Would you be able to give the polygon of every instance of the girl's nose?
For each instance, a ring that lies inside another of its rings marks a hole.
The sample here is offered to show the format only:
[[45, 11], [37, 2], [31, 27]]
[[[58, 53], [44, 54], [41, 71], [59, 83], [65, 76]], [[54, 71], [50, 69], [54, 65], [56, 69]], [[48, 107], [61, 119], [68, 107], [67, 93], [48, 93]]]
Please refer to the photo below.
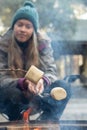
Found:
[[25, 31], [26, 30], [25, 26], [22, 26], [21, 29], [21, 31]]

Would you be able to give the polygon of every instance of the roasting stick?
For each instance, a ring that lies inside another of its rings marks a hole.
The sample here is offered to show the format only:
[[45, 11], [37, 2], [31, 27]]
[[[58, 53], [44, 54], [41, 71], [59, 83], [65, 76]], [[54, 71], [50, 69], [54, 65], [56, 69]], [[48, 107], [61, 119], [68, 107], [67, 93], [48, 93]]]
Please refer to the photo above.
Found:
[[28, 72], [24, 70], [19, 68], [17, 69], [9, 68], [7, 69], [0, 69], [0, 72], [7, 71], [21, 71], [25, 73]]

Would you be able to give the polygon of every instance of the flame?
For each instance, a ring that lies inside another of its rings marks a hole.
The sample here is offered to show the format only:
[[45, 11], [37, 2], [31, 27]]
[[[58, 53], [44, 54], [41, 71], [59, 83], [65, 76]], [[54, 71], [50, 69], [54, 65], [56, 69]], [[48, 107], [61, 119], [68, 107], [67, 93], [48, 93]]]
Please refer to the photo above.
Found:
[[32, 110], [32, 108], [30, 108], [23, 113], [23, 118], [24, 122], [28, 123], [29, 119], [29, 116]]
[[[31, 130], [31, 128], [28, 128], [30, 127], [26, 124], [23, 128], [23, 130]], [[33, 130], [42, 130], [42, 128], [33, 128]]]
[[32, 130], [42, 130], [42, 128], [35, 128]]
[[30, 130], [29, 126], [27, 125], [26, 124], [23, 128], [23, 130]]
[[[23, 130], [30, 130], [30, 129], [27, 123], [29, 122], [29, 116], [32, 110], [32, 108], [30, 108], [24, 112], [23, 115], [23, 119], [25, 123], [25, 127], [24, 125]], [[32, 130], [42, 130], [42, 128], [35, 128]]]

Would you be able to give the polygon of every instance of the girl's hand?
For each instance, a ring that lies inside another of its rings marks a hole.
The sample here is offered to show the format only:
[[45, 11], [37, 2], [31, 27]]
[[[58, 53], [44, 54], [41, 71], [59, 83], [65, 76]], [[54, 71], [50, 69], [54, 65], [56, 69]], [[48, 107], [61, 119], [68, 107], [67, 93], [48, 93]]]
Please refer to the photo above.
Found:
[[43, 93], [44, 89], [44, 80], [42, 79], [40, 79], [36, 85], [36, 90], [38, 95], [39, 94]]
[[37, 84], [35, 84], [32, 82], [28, 80], [25, 81], [28, 87], [28, 89], [31, 93], [36, 94], [41, 94], [44, 90], [44, 83], [43, 79], [40, 79]]

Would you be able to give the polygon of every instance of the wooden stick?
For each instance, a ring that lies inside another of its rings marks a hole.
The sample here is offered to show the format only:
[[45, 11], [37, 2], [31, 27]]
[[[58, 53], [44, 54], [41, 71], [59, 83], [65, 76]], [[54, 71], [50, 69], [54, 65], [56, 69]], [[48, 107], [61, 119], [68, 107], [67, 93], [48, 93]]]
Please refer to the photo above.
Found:
[[28, 72], [24, 70], [19, 68], [17, 69], [9, 68], [7, 69], [0, 69], [0, 71], [21, 71], [25, 73]]

